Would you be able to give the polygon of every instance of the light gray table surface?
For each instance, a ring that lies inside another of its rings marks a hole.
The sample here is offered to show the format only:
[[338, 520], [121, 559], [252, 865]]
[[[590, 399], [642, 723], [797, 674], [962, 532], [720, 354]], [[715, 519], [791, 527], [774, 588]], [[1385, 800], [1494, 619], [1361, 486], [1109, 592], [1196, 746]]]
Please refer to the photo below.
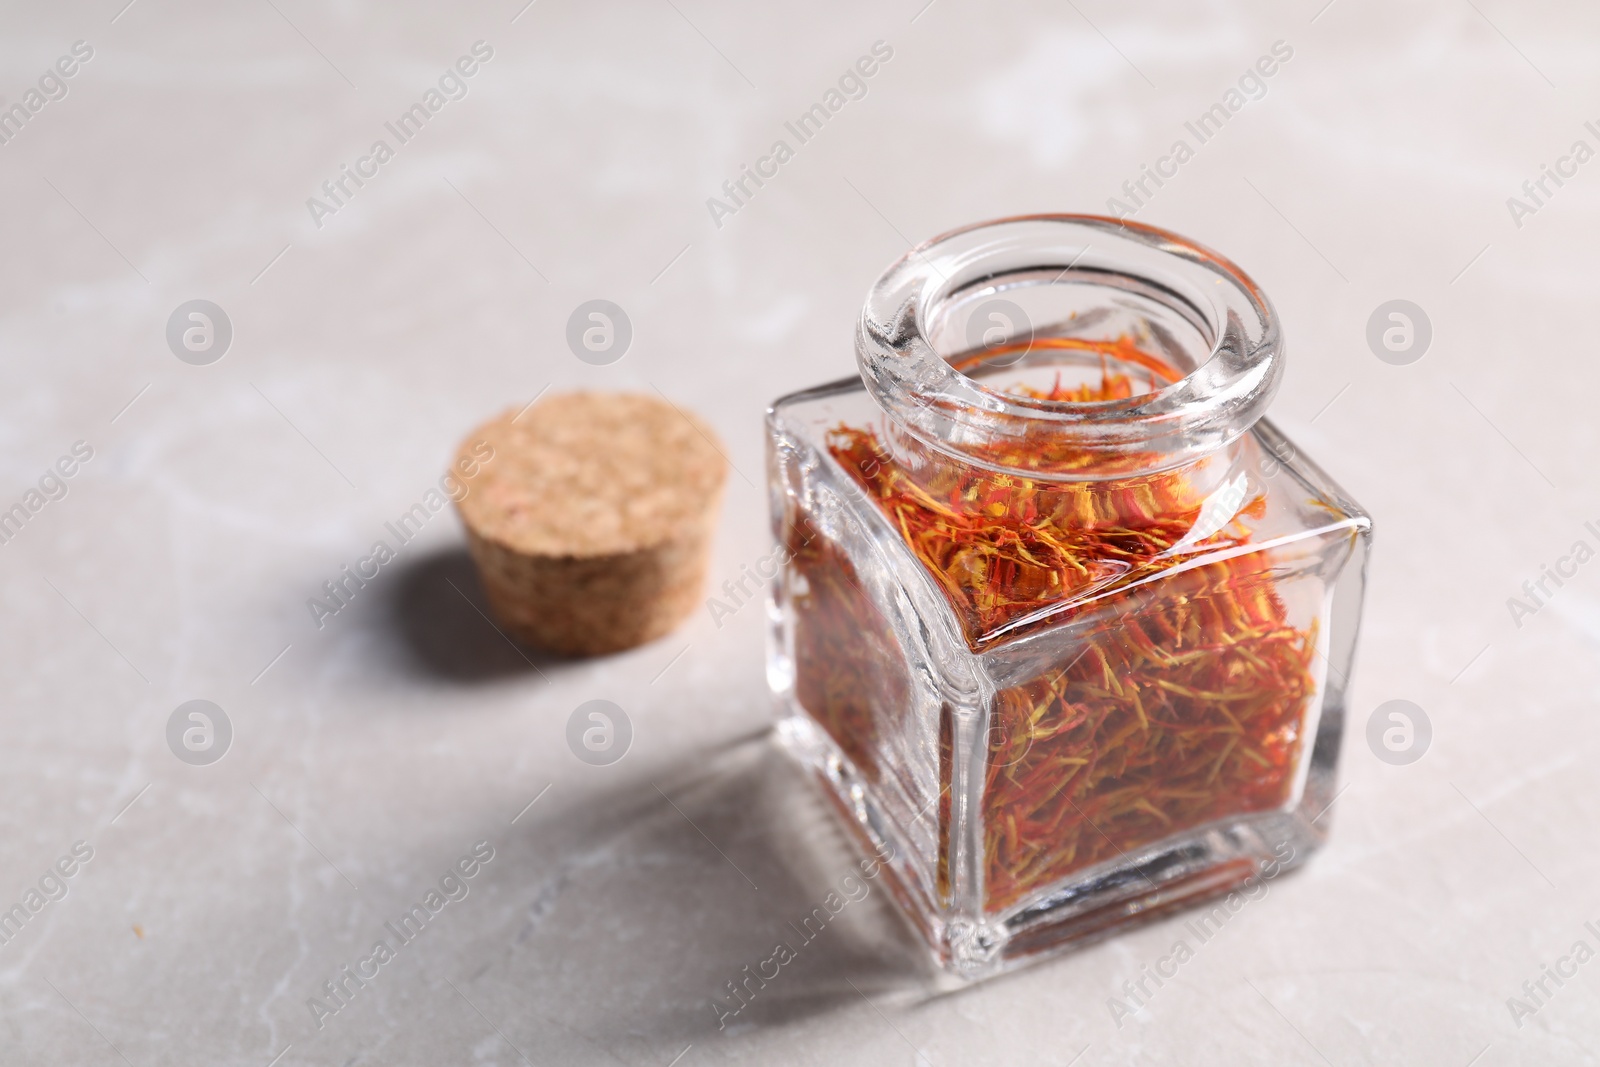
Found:
[[[1594, 330], [1600, 162], [1572, 160], [1525, 212], [1507, 202], [1581, 141], [1600, 149], [1600, 13], [1590, 5], [1469, 0], [1169, 4], [909, 2], [772, 6], [685, 0], [423, 4], [65, 0], [0, 8], [0, 97], [30, 114], [0, 150], [0, 509], [42, 504], [0, 548], [0, 907], [42, 905], [0, 950], [0, 1062], [10, 1065], [699, 1064], [1577, 1064], [1600, 1050], [1600, 963], [1584, 962], [1528, 1015], [1507, 1004], [1600, 927], [1595, 848], [1600, 565], [1587, 562], [1521, 618], [1507, 604], [1581, 540], [1600, 549]], [[1099, 211], [1281, 40], [1294, 54], [1135, 214], [1220, 249], [1260, 280], [1286, 322], [1290, 365], [1271, 416], [1373, 513], [1378, 531], [1330, 846], [1240, 914], [1133, 1017], [1115, 1021], [1107, 1002], [1182, 935], [1176, 918], [952, 995], [929, 996], [914, 946], [877, 890], [845, 914], [724, 1031], [709, 1004], [835, 884], [854, 859], [809, 786], [771, 749], [761, 607], [714, 622], [707, 611], [649, 647], [589, 663], [524, 657], [485, 624], [457, 518], [444, 509], [320, 630], [306, 605], [436, 484], [456, 442], [478, 421], [553, 386], [658, 391], [713, 423], [733, 464], [712, 567], [717, 586], [769, 551], [761, 411], [776, 395], [855, 372], [850, 332], [868, 284], [911, 243], [972, 220], [1036, 211]], [[307, 1005], [479, 841], [494, 858], [335, 1015]], [[616, 701], [632, 722], [631, 750], [609, 767], [582, 764], [565, 743], [568, 715], [591, 698]], [[591, 367], [567, 350], [568, 316], [596, 297], [625, 308], [634, 336], [622, 360]], [[1392, 767], [1368, 750], [1367, 716], [1395, 698], [1416, 702], [1433, 726], [1423, 759]], [[191, 299], [214, 301], [232, 325], [231, 345], [209, 366], [180, 362], [166, 340], [168, 316]], [[1368, 316], [1394, 298], [1423, 308], [1433, 337], [1420, 361], [1390, 366], [1368, 349]], [[234, 735], [221, 761], [190, 766], [168, 748], [168, 718], [196, 698], [222, 707]], [[805, 145], [784, 131], [880, 40], [893, 55]], [[405, 144], [385, 130], [481, 40], [493, 54]], [[794, 154], [731, 215], [706, 203], [783, 137]], [[396, 151], [331, 214], [306, 205], [383, 137]], [[93, 55], [32, 101], [27, 93], [81, 40]], [[60, 484], [42, 477], [80, 441], [93, 455]]]

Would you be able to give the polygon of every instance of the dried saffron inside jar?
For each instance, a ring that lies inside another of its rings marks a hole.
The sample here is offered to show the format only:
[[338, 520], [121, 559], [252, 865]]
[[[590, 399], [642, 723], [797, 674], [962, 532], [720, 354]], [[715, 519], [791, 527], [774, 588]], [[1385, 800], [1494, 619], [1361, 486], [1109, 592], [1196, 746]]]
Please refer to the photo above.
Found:
[[875, 754], [882, 736], [909, 702], [909, 684], [888, 623], [862, 589], [852, 564], [829, 540], [818, 535], [801, 514], [792, 515], [785, 542], [791, 565], [803, 579], [803, 587], [793, 595], [796, 619], [795, 646], [797, 697], [863, 774], [874, 783], [881, 773]]
[[772, 590], [768, 677], [779, 706], [776, 738], [808, 770], [865, 854], [879, 857], [891, 895], [945, 970], [978, 979], [1304, 863], [1327, 839], [1372, 523], [1357, 503], [1264, 416], [1284, 368], [1283, 328], [1265, 293], [1235, 264], [1177, 235], [1120, 219], [1044, 214], [977, 224], [942, 235], [899, 258], [870, 288], [854, 333], [859, 375], [780, 397], [767, 412], [772, 515], [785, 558]]
[[[1307, 704], [1314, 694], [1315, 631], [1292, 627], [1274, 585], [1271, 552], [1250, 551], [1169, 575], [1153, 598], [1139, 584], [1198, 553], [1250, 544], [1249, 518], [1260, 515], [1262, 498], [1247, 501], [1216, 531], [1186, 543], [1201, 517], [1202, 500], [1185, 469], [1090, 482], [1055, 482], [992, 472], [976, 465], [925, 463], [913, 477], [873, 430], [838, 426], [829, 436], [829, 452], [886, 515], [961, 617], [974, 652], [996, 633], [1072, 624], [1075, 600], [1089, 593], [1099, 621], [1082, 636], [1072, 659], [996, 695], [983, 793], [985, 904], [1000, 909], [1067, 875], [1218, 818], [1282, 807], [1293, 789]], [[799, 615], [800, 699], [870, 778], [876, 737], [904, 684], [892, 648], [879, 651], [883, 627], [844, 561], [815, 546], [797, 552], [817, 606]], [[1007, 470], [1070, 469], [1093, 458], [1021, 441], [993, 447], [994, 464]], [[1099, 384], [1009, 392], [1082, 404], [1130, 396], [1129, 376], [1103, 369]], [[1172, 370], [1125, 339], [1071, 343], [1171, 380]]]

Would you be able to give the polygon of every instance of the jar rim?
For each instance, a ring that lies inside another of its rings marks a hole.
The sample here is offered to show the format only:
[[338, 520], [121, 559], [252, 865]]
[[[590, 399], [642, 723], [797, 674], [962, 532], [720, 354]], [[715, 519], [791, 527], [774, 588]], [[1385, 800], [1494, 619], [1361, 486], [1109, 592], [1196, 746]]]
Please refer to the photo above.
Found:
[[[993, 466], [994, 442], [1008, 438], [1044, 441], [1110, 460], [1104, 467], [1082, 464], [1054, 476], [1080, 481], [1158, 471], [1185, 465], [1231, 444], [1261, 418], [1282, 377], [1283, 341], [1276, 312], [1259, 286], [1232, 261], [1188, 239], [1158, 228], [1103, 215], [1043, 214], [1001, 218], [948, 231], [912, 249], [889, 267], [870, 289], [855, 333], [858, 364], [868, 392], [893, 421], [932, 447], [966, 460]], [[1185, 375], [1150, 391], [1122, 399], [1085, 401], [1055, 400], [994, 390], [959, 370], [934, 348], [930, 332], [942, 306], [975, 286], [1015, 285], [1068, 284], [1104, 287], [1107, 297], [1130, 286], [1192, 323], [1210, 349]], [[1030, 477], [1053, 473], [1029, 468]]]

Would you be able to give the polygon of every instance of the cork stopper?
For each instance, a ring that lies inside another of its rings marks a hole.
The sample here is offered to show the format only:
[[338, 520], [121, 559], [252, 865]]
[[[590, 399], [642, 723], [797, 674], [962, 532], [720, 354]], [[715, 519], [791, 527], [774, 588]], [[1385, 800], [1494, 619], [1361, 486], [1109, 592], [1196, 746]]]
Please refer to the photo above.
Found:
[[456, 506], [467, 530], [469, 547], [497, 623], [517, 640], [568, 655], [594, 655], [625, 650], [667, 634], [691, 612], [705, 579], [714, 524], [726, 475], [726, 463], [708, 425], [664, 400], [643, 395], [579, 392], [546, 397], [519, 414], [513, 409], [477, 428], [459, 448], [454, 468], [467, 486]]

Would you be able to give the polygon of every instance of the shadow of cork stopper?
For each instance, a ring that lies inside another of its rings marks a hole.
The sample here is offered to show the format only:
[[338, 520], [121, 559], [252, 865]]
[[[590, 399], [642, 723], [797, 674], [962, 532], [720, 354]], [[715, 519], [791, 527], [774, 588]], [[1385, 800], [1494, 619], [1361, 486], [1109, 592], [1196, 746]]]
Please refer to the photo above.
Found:
[[709, 426], [661, 398], [631, 394], [577, 392], [549, 396], [519, 413], [511, 410], [477, 428], [459, 447], [454, 468], [468, 488], [456, 505], [468, 533], [468, 545], [494, 618], [511, 637], [530, 645], [574, 656], [619, 652], [663, 636], [681, 623], [697, 603], [708, 569], [710, 544], [726, 476], [726, 462]]

